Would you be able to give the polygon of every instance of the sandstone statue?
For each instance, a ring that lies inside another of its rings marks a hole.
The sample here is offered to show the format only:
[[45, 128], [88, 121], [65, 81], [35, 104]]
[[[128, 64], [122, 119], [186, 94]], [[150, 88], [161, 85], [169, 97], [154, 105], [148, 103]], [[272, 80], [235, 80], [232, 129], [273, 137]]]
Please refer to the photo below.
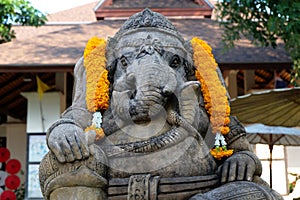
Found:
[[228, 97], [222, 76], [213, 58], [210, 47], [202, 40], [195, 38], [190, 41], [185, 41], [170, 21], [158, 13], [146, 9], [129, 18], [115, 35], [107, 41], [101, 40], [92, 41], [86, 48], [84, 57], [79, 60], [75, 67], [75, 79], [73, 103], [49, 129], [47, 133], [47, 143], [50, 151], [44, 158], [40, 166], [40, 178], [41, 188], [45, 199], [108, 199], [115, 200], [160, 199], [197, 200], [236, 199], [283, 199], [278, 193], [270, 188], [260, 177], [262, 170], [260, 161], [251, 151], [250, 145], [245, 137], [245, 130], [235, 117], [230, 116]]

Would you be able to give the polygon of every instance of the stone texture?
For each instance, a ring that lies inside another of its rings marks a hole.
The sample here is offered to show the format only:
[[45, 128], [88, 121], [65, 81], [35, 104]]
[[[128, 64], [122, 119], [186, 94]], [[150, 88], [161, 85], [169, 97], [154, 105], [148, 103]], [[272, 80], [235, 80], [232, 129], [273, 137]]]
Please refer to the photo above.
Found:
[[233, 117], [229, 126], [232, 130], [226, 137], [229, 148], [235, 151], [231, 157], [220, 160], [215, 160], [210, 153], [212, 134], [208, 114], [203, 106], [203, 98], [198, 80], [196, 81], [192, 57], [193, 52], [189, 42], [184, 40], [173, 25], [163, 16], [148, 9], [132, 16], [108, 42], [106, 55], [107, 61], [108, 78], [110, 83], [110, 94], [109, 108], [103, 112], [102, 127], [107, 136], [93, 144], [93, 132], [84, 133], [84, 129], [91, 125], [92, 112], [87, 111], [85, 94], [86, 84], [85, 70], [82, 58], [78, 62], [75, 69], [75, 87], [73, 104], [47, 132], [47, 142], [51, 152], [44, 159], [41, 165], [40, 174], [41, 186], [46, 199], [83, 199], [84, 196], [93, 199], [130, 200], [147, 199], [169, 199], [186, 200], [190, 198], [195, 199], [270, 199], [282, 199], [277, 193], [260, 181], [261, 165], [259, 160], [252, 152], [249, 144], [245, 137], [245, 131], [241, 124]]

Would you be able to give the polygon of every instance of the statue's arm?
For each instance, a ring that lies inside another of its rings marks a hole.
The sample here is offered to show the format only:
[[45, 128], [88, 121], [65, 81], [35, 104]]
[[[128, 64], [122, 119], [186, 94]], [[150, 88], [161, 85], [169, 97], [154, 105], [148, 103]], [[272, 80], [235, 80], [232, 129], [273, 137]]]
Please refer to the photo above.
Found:
[[246, 132], [243, 126], [236, 118], [231, 116], [230, 119], [231, 121], [229, 125], [230, 131], [225, 137], [227, 143], [227, 147], [234, 150], [234, 154], [230, 157], [225, 160], [223, 164], [219, 167], [219, 171], [221, 175], [221, 183], [224, 183], [239, 180], [252, 181], [255, 176], [260, 176], [262, 172], [262, 166], [260, 161], [256, 155], [252, 151], [252, 149], [246, 137]]
[[86, 105], [85, 96], [86, 92], [85, 85], [86, 85], [85, 70], [83, 64], [83, 57], [77, 63], [74, 70], [75, 78], [73, 98], [72, 105], [62, 114], [61, 118], [54, 122], [47, 132], [47, 144], [49, 148], [54, 154], [60, 162], [71, 162], [75, 160], [80, 160], [88, 157], [89, 155], [88, 141], [84, 132], [85, 128], [90, 125], [92, 118], [92, 114], [87, 110]]
[[83, 58], [80, 58], [76, 64], [75, 66], [74, 73], [75, 79], [74, 83], [73, 96], [72, 105], [68, 108], [65, 111], [62, 115], [62, 118], [66, 118], [71, 119], [80, 124], [80, 125], [83, 129], [90, 125], [91, 125], [92, 115], [92, 113], [87, 110], [86, 101], [86, 73], [85, 69], [83, 65]]
[[225, 137], [227, 144], [230, 149], [234, 149], [235, 152], [244, 151], [252, 151], [252, 150], [251, 146], [246, 137], [246, 132], [244, 126], [240, 123], [236, 117], [232, 116], [230, 116], [230, 123], [229, 125], [230, 131], [229, 133], [225, 135]]

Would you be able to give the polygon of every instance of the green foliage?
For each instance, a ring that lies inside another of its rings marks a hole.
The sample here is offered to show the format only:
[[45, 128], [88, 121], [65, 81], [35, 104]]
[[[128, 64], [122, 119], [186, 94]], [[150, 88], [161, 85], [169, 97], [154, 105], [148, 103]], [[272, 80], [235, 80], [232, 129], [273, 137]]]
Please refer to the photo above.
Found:
[[29, 1], [25, 0], [0, 0], [0, 43], [11, 41], [12, 38], [15, 38], [15, 34], [13, 30], [12, 29], [12, 25], [15, 24], [27, 25], [31, 26], [35, 26], [37, 27], [45, 24], [46, 20], [46, 16], [32, 6]]
[[294, 62], [294, 67], [293, 78], [291, 81], [295, 86], [300, 79], [300, 4], [300, 0], [222, 0], [216, 6], [218, 16], [221, 26], [225, 28], [223, 39], [226, 48], [230, 48], [234, 46], [234, 41], [239, 40], [242, 34], [243, 35], [251, 40], [254, 44], [262, 46], [271, 46], [276, 48], [279, 39], [283, 41], [286, 49], [290, 54]]

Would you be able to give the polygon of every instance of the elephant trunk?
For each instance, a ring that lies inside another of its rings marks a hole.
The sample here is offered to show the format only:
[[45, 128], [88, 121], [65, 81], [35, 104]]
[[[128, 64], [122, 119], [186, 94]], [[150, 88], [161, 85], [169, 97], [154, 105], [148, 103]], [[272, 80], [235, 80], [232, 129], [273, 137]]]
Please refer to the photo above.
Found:
[[[138, 61], [138, 66], [133, 66], [134, 71], [129, 76], [132, 81], [134, 73], [135, 87], [135, 91], [130, 101], [129, 112], [132, 117], [134, 121], [149, 121], [151, 117], [153, 117], [160, 113], [168, 99], [169, 95], [173, 93], [176, 89], [177, 85], [176, 75], [174, 70], [167, 65], [154, 60], [154, 61], [149, 62], [149, 59], [143, 59]], [[148, 57], [151, 58], [151, 56]]]

